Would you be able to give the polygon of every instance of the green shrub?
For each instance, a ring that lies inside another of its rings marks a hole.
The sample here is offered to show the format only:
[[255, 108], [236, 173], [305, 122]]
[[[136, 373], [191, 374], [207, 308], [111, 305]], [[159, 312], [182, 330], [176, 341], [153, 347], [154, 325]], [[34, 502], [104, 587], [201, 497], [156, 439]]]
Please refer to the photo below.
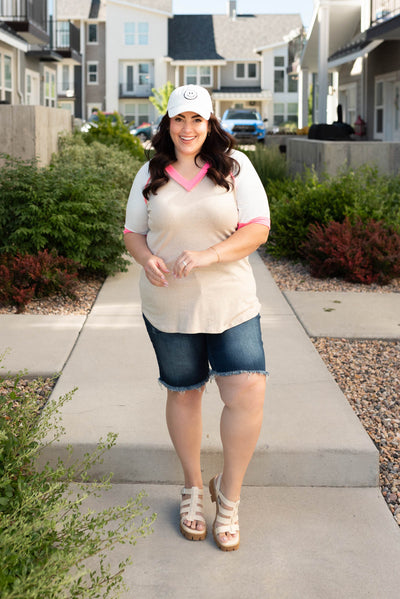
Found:
[[391, 228], [385, 227], [382, 223], [371, 220], [364, 222], [360, 219], [352, 224], [347, 216], [343, 223], [331, 222], [324, 226], [318, 224], [310, 225], [308, 238], [302, 246], [301, 250], [310, 266], [310, 273], [317, 278], [338, 277], [350, 282], [367, 284], [376, 283], [383, 285], [388, 283], [392, 279], [400, 275], [400, 236]]
[[287, 168], [286, 159], [277, 146], [272, 146], [266, 147], [265, 145], [257, 144], [254, 150], [241, 150], [248, 156], [256, 170], [268, 194], [268, 186], [271, 181], [282, 180], [287, 177]]
[[35, 164], [9, 158], [0, 170], [0, 253], [22, 253], [35, 254], [45, 249], [54, 250], [61, 256], [71, 259], [80, 264], [82, 269], [102, 274], [110, 274], [126, 268], [125, 248], [123, 238], [123, 229], [126, 202], [133, 179], [142, 163], [125, 151], [98, 143], [87, 145], [79, 138], [70, 138], [63, 141], [60, 151], [49, 167], [40, 169]]
[[[81, 134], [83, 139], [88, 145], [96, 141], [108, 146], [117, 146], [122, 150], [126, 150], [133, 156], [138, 159], [143, 161], [145, 157], [144, 149], [138, 137], [131, 134], [128, 127], [124, 123], [120, 115], [116, 112], [111, 116], [106, 116], [103, 112], [98, 112], [98, 119], [95, 126], [91, 126], [87, 132]], [[80, 135], [77, 131], [76, 135]]]
[[[110, 488], [110, 476], [96, 483], [87, 484], [88, 472], [115, 443], [115, 435], [109, 435], [106, 441], [99, 440], [97, 449], [79, 461], [66, 463], [60, 460], [54, 468], [49, 465], [39, 471], [35, 466], [43, 446], [57, 440], [62, 433], [59, 411], [71, 394], [50, 402], [38, 419], [40, 408], [35, 390], [35, 381], [31, 381], [21, 392], [18, 377], [11, 386], [4, 386], [4, 378], [0, 379], [0, 594], [3, 599], [25, 599], [104, 598], [119, 596], [119, 590], [125, 587], [123, 573], [131, 558], [125, 559], [113, 570], [107, 562], [107, 553], [119, 544], [135, 544], [137, 539], [148, 534], [155, 519], [154, 513], [150, 518], [142, 517], [148, 508], [143, 505], [143, 493], [129, 500], [125, 505], [108, 508], [98, 513], [85, 509], [85, 500]], [[88, 566], [88, 558], [94, 558], [89, 562], [98, 566]], [[50, 432], [53, 438], [48, 441]]]
[[271, 181], [267, 190], [270, 199], [272, 227], [266, 251], [278, 257], [285, 257], [296, 260], [301, 258], [300, 248], [307, 238], [309, 226], [316, 223], [324, 226], [331, 221], [343, 222], [347, 215], [352, 223], [360, 219], [365, 222], [369, 219], [380, 220], [395, 230], [400, 231], [400, 177], [379, 176], [376, 170], [369, 167], [363, 167], [354, 171], [346, 171], [335, 177], [329, 177], [319, 180], [315, 173], [308, 171], [304, 176], [280, 181]]
[[74, 291], [77, 281], [77, 264], [70, 260], [45, 250], [37, 255], [14, 255], [4, 254], [0, 255], [0, 304], [17, 306], [17, 313], [22, 312], [31, 299], [47, 297], [55, 293], [60, 293], [75, 299]]

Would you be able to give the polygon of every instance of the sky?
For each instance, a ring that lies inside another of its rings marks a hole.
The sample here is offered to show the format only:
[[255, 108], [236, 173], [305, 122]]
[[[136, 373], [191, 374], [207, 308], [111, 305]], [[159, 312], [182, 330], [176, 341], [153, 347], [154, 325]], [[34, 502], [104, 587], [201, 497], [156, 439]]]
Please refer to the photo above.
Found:
[[[276, 0], [237, 0], [237, 13], [274, 14], [300, 13], [304, 27], [308, 28], [311, 23], [312, 14], [313, 12], [314, 0], [281, 0], [277, 3]], [[173, 12], [176, 14], [226, 14], [227, 0], [201, 0], [201, 3], [197, 0], [173, 0]]]

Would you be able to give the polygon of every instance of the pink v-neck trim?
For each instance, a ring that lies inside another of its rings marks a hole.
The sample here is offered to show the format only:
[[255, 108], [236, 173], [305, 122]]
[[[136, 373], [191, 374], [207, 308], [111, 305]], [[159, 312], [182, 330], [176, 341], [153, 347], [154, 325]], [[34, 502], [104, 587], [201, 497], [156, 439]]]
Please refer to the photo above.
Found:
[[209, 168], [209, 163], [206, 163], [192, 180], [188, 180], [181, 175], [172, 165], [168, 165], [165, 170], [169, 175], [172, 178], [185, 189], [188, 191], [190, 191], [203, 179], [207, 172]]

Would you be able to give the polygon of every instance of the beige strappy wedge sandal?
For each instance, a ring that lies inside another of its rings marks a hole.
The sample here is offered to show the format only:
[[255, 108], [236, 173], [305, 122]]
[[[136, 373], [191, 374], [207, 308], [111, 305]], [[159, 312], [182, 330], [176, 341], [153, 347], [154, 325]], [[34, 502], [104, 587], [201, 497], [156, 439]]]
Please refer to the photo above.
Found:
[[[210, 480], [209, 486], [212, 502], [216, 502], [216, 514], [213, 526], [213, 535], [216, 545], [223, 551], [233, 551], [238, 549], [240, 541], [238, 515], [238, 511], [240, 500], [233, 502], [224, 497], [220, 489], [221, 473]], [[237, 535], [233, 538], [223, 543], [218, 536], [227, 532]]]
[[181, 500], [180, 507], [180, 530], [186, 539], [195, 541], [198, 540], [205, 540], [207, 532], [206, 527], [202, 530], [193, 529], [187, 526], [184, 522], [184, 520], [195, 521], [199, 521], [207, 525], [203, 516], [203, 489], [196, 487], [184, 488], [181, 491], [182, 498], [185, 494], [191, 496]]

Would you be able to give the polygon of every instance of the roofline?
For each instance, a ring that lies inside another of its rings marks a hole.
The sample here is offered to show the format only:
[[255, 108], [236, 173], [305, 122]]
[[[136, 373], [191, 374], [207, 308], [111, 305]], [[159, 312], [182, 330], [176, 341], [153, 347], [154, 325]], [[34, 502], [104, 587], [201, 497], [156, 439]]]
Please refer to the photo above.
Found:
[[176, 60], [170, 57], [166, 57], [166, 61], [170, 62], [171, 66], [195, 66], [199, 64], [205, 65], [216, 66], [225, 66], [228, 62], [224, 59], [187, 59], [189, 60], [183, 59], [178, 59]]
[[164, 16], [173, 17], [173, 12], [164, 11], [157, 9], [149, 7], [144, 6], [139, 4], [135, 4], [127, 1], [128, 0], [108, 0], [108, 4], [116, 4], [126, 6], [130, 8], [133, 8], [141, 10], [152, 13], [159, 14]]
[[0, 41], [13, 46], [15, 48], [22, 51], [27, 52], [29, 48], [29, 44], [23, 40], [1, 28], [0, 29]]
[[368, 45], [363, 48], [337, 58], [331, 61], [328, 60], [328, 68], [331, 69], [353, 61], [360, 57], [362, 57], [366, 55], [373, 50], [382, 43], [383, 40], [374, 40], [376, 41], [371, 41]]
[[258, 53], [263, 51], [266, 50], [271, 49], [282, 46], [286, 45], [290, 42], [289, 41], [285, 41], [283, 40], [279, 42], [277, 42], [274, 44], [266, 45], [258, 48], [254, 48], [254, 52]]

